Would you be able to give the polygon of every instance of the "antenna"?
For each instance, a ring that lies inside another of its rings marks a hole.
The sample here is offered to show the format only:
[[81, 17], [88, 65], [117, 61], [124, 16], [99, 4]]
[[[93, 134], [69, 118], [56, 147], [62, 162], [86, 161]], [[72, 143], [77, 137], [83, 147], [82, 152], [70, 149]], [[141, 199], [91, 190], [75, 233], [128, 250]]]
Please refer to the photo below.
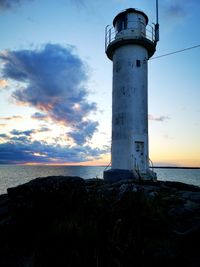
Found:
[[156, 0], [156, 17], [155, 32], [155, 42], [157, 43], [159, 40], [159, 25], [158, 18], [159, 20], [158, 15], [158, 0]]
[[156, 24], [158, 24], [158, 0], [156, 0]]

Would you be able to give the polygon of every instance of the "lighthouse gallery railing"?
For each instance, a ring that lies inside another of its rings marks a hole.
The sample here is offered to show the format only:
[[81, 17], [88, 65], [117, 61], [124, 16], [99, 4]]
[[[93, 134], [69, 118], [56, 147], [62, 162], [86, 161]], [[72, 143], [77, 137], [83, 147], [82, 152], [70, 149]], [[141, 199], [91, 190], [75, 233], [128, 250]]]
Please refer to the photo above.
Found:
[[[119, 39], [119, 35], [118, 37], [119, 32], [111, 25], [107, 25], [105, 29], [105, 50], [106, 50], [110, 43], [116, 40], [117, 39]], [[155, 42], [155, 31], [154, 27], [148, 24], [146, 27], [146, 29], [145, 33], [141, 31], [139, 35], [136, 36], [134, 33], [133, 37], [136, 38], [145, 38], [152, 42]], [[138, 30], [138, 26], [136, 27], [131, 27], [133, 26], [122, 29], [121, 31], [126, 30]], [[140, 25], [141, 23], [141, 26], [144, 26], [143, 22], [139, 22]], [[131, 22], [135, 22], [137, 21], [128, 21]], [[122, 35], [121, 38], [123, 38]], [[138, 21], [136, 22], [138, 23]]]

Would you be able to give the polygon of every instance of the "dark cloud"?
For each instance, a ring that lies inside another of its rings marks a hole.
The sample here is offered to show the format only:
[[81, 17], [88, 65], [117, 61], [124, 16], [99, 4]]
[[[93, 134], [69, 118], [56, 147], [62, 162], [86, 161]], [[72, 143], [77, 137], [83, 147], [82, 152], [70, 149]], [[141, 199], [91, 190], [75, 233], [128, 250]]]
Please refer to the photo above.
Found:
[[19, 6], [20, 6], [25, 3], [28, 2], [34, 1], [32, 0], [0, 0], [0, 10], [4, 10], [13, 8]]
[[0, 138], [7, 138], [9, 136], [6, 134], [2, 133], [1, 135], [0, 133]]
[[28, 137], [30, 136], [21, 135], [17, 135], [19, 136], [13, 136], [11, 137], [9, 136], [8, 140], [12, 142], [12, 143], [16, 143], [19, 142], [25, 144], [30, 142], [28, 141], [30, 141]]
[[184, 17], [186, 15], [186, 11], [183, 5], [181, 5], [177, 3], [172, 3], [174, 4], [169, 5], [166, 10], [168, 16], [175, 18]]
[[84, 143], [89, 139], [92, 138], [93, 133], [95, 132], [98, 125], [98, 123], [96, 122], [85, 121], [80, 124], [78, 124], [77, 129], [72, 132], [69, 132], [68, 135], [73, 139], [77, 141], [75, 142], [79, 145], [83, 144]]
[[167, 116], [163, 116], [155, 117], [154, 116], [149, 114], [148, 117], [149, 120], [158, 121], [158, 122], [162, 122], [166, 121], [170, 119], [171, 118]]
[[54, 44], [48, 44], [38, 50], [31, 50], [9, 51], [0, 55], [0, 57], [4, 62], [2, 74], [4, 78], [12, 79], [23, 83], [22, 87], [13, 92], [12, 96], [18, 103], [35, 107], [40, 111], [32, 115], [36, 119], [45, 119], [48, 117], [57, 122], [65, 125], [71, 127], [70, 135], [77, 144], [82, 144], [92, 137], [93, 133], [97, 130], [98, 123], [88, 119], [88, 116], [91, 112], [96, 110], [96, 103], [89, 103], [87, 100], [88, 92], [86, 88], [88, 79], [87, 68], [83, 61], [76, 55], [75, 55], [71, 46], [64, 47]]
[[[35, 0], [0, 0], [0, 10], [7, 10], [22, 6], [23, 4], [34, 1]], [[86, 6], [86, 2], [87, 2], [89, 1], [81, 0], [64, 0], [71, 5], [76, 5], [78, 9], [79, 8], [82, 8]]]
[[56, 145], [52, 145], [42, 142], [37, 141], [31, 142], [25, 135], [20, 137], [15, 137], [11, 138], [9, 142], [7, 142], [0, 144], [0, 164], [21, 164], [29, 162], [36, 163], [57, 163], [84, 162], [93, 159], [98, 159], [104, 151], [99, 149], [93, 149], [88, 146], [77, 146], [73, 147]]
[[164, 9], [165, 14], [169, 19], [173, 19], [175, 20], [184, 18], [188, 15], [192, 13], [191, 12], [194, 7], [195, 4], [196, 6], [196, 0], [192, 0], [188, 1], [184, 0], [165, 0], [160, 3], [161, 5]]
[[36, 133], [49, 131], [51, 130], [47, 127], [42, 127], [38, 129], [34, 129], [22, 131], [14, 129], [10, 132], [11, 135], [20, 136], [26, 136], [28, 137]]
[[38, 112], [34, 113], [31, 117], [32, 119], [41, 120], [45, 120], [49, 117], [45, 114], [43, 114], [41, 113]]
[[37, 131], [33, 130], [19, 131], [20, 130], [13, 129], [10, 133], [13, 135], [18, 135], [16, 136], [22, 135], [29, 136], [35, 133]]

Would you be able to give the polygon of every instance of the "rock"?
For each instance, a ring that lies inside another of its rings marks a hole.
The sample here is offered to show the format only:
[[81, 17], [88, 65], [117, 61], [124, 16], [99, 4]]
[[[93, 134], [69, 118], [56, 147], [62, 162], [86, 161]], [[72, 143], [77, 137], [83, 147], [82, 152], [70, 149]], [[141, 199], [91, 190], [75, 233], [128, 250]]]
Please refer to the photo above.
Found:
[[171, 181], [165, 181], [164, 183], [166, 186], [174, 188], [180, 190], [195, 192], [199, 192], [200, 190], [200, 188], [198, 186], [187, 184], [181, 182]]
[[195, 212], [196, 211], [200, 208], [198, 204], [198, 203], [188, 200], [187, 200], [185, 204], [184, 203], [184, 208], [190, 210], [191, 212]]
[[[131, 191], [135, 188], [132, 184], [122, 184], [119, 189], [119, 194], [122, 195], [126, 192]], [[136, 191], [137, 193], [137, 188]]]
[[182, 205], [174, 206], [170, 209], [169, 214], [171, 216], [177, 216], [175, 217], [180, 216], [178, 217], [182, 216], [186, 216], [186, 215], [188, 216], [192, 214], [193, 213], [194, 213], [200, 209], [200, 206], [196, 203], [189, 200], [184, 201], [185, 204]]
[[148, 198], [151, 200], [153, 200], [159, 195], [158, 192], [153, 191], [148, 194]]
[[43, 193], [48, 192], [57, 192], [55, 191], [61, 192], [67, 188], [67, 187], [83, 185], [85, 184], [85, 180], [79, 177], [74, 177], [54, 176], [49, 176], [51, 177], [41, 178], [37, 178], [25, 184], [12, 188], [8, 188], [7, 190], [9, 197], [20, 195], [33, 194], [31, 193], [38, 192], [36, 193], [41, 192]]
[[183, 191], [181, 192], [179, 193], [181, 193], [183, 198], [188, 199], [192, 201], [200, 203], [200, 193], [198, 192]]
[[200, 258], [200, 249], [198, 245], [200, 234], [200, 189], [192, 186], [174, 182], [123, 180], [113, 183], [106, 183], [100, 179], [92, 179], [84, 180], [78, 177], [48, 177], [46, 178], [39, 178], [14, 188], [8, 189], [8, 194], [0, 196], [0, 267], [22, 267], [29, 266], [36, 267], [67, 266], [74, 267], [78, 266], [99, 267], [110, 266], [108, 267], [123, 266], [129, 267], [136, 266], [165, 266], [199, 266]]
[[8, 198], [7, 194], [2, 194], [4, 195], [0, 195], [0, 219], [4, 217], [8, 214]]

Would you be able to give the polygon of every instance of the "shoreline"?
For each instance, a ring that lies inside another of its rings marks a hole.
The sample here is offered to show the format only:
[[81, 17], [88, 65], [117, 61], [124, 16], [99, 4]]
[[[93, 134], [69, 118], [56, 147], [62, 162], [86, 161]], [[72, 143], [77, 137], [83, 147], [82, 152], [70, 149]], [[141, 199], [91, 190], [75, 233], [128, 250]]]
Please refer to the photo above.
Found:
[[184, 166], [186, 167], [172, 166], [153, 166], [153, 168], [158, 169], [158, 168], [163, 169], [200, 169], [200, 167], [190, 167]]
[[[102, 166], [67, 166], [62, 167], [58, 166], [31, 166], [25, 165], [27, 166], [17, 165], [0, 165], [0, 181], [1, 179], [0, 188], [0, 194], [5, 194], [8, 187], [16, 186], [23, 183], [29, 181], [28, 177], [32, 179], [39, 177], [56, 176], [60, 175], [67, 176], [79, 176], [85, 179], [90, 178], [102, 178], [103, 174], [104, 167]], [[200, 168], [183, 167], [185, 168], [175, 168], [171, 166], [165, 166], [169, 168], [166, 168], [163, 166], [155, 166], [154, 170], [157, 174], [157, 180], [173, 180], [195, 185], [200, 186]]]

